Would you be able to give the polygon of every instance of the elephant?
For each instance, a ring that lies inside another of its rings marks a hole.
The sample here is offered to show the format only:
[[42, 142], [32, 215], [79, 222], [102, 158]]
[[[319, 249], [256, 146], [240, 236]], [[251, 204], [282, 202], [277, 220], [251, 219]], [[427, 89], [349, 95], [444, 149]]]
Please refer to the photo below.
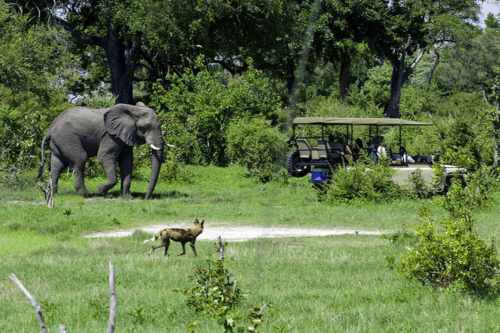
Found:
[[151, 197], [157, 182], [163, 158], [165, 144], [162, 133], [160, 123], [154, 111], [140, 102], [135, 105], [117, 104], [109, 108], [99, 109], [84, 107], [76, 107], [68, 109], [60, 114], [52, 123], [41, 145], [41, 160], [39, 174], [39, 178], [43, 177], [45, 144], [49, 143], [51, 153], [50, 166], [50, 176], [53, 192], [57, 191], [59, 176], [65, 167], [72, 167], [74, 171], [75, 183], [75, 190], [86, 197], [88, 193], [84, 183], [84, 174], [86, 161], [91, 157], [97, 156], [103, 167], [107, 178], [107, 182], [98, 188], [98, 194], [104, 194], [117, 184], [116, 170], [119, 166], [121, 182], [121, 195], [130, 197], [130, 189], [133, 166], [133, 146], [147, 143], [151, 148], [151, 164], [152, 171], [145, 197], [147, 199]]

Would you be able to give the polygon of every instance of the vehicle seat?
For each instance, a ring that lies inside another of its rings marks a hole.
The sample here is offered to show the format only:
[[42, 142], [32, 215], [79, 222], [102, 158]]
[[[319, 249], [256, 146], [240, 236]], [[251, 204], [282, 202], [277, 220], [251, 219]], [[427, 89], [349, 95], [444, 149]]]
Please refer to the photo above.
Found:
[[394, 153], [390, 155], [391, 159], [390, 163], [392, 164], [390, 165], [401, 166], [407, 166], [407, 163], [401, 154], [395, 153]]
[[299, 139], [296, 141], [297, 145], [300, 159], [310, 159], [312, 154], [312, 150], [311, 147], [307, 141], [308, 140], [303, 139]]
[[320, 141], [316, 149], [317, 150], [319, 159], [327, 159], [327, 145], [324, 143]]

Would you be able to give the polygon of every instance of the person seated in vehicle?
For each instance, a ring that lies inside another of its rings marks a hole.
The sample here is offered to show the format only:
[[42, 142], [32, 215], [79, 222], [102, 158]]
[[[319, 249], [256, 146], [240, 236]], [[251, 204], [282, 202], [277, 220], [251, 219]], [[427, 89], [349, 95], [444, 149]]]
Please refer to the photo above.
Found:
[[364, 148], [362, 139], [358, 137], [352, 145], [351, 150], [353, 158], [353, 161], [357, 161], [358, 160], [363, 149]]
[[379, 136], [376, 136], [372, 138], [371, 142], [368, 147], [368, 154], [370, 158], [373, 162], [377, 162], [378, 160], [378, 149], [382, 140], [383, 139]]
[[348, 148], [346, 149], [347, 145], [343, 142], [346, 142], [342, 136], [335, 136], [334, 134], [330, 134], [328, 138], [330, 149], [328, 152], [328, 160], [333, 164], [340, 164], [340, 163], [344, 164], [348, 162], [346, 154], [349, 154], [352, 161], [352, 151]]
[[400, 154], [402, 157], [403, 163], [406, 165], [410, 164], [414, 164], [415, 162], [415, 161], [407, 152], [404, 146], [400, 147]]
[[376, 153], [377, 157], [377, 161], [380, 162], [386, 160], [387, 160], [388, 155], [387, 154], [387, 150], [385, 145], [383, 141], [378, 145]]

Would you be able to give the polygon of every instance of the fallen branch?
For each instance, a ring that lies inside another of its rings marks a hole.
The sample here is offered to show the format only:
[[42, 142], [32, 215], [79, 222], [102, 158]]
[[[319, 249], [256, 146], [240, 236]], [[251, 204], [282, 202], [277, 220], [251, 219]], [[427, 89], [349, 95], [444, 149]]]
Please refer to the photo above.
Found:
[[115, 329], [116, 315], [117, 300], [116, 298], [115, 279], [115, 275], [114, 268], [110, 260], [109, 265], [109, 277], [110, 299], [110, 307], [108, 324], [107, 333], [113, 333]]
[[62, 333], [68, 333], [64, 325], [62, 324], [60, 324], [59, 328], [59, 332]]
[[15, 274], [11, 274], [9, 277], [12, 282], [19, 288], [30, 302], [33, 307], [35, 311], [36, 317], [38, 321], [40, 328], [40, 332], [43, 333], [48, 333], [47, 327], [45, 322], [40, 304], [39, 304], [31, 293], [26, 289], [22, 283], [17, 277]]

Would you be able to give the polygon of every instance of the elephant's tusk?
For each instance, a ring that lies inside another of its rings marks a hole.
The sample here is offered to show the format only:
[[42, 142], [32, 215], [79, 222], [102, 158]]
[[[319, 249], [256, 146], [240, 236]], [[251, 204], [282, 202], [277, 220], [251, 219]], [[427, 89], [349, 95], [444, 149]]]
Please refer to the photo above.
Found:
[[160, 148], [155, 146], [156, 145], [151, 144], [150, 147], [154, 150], [158, 151], [161, 150]]

